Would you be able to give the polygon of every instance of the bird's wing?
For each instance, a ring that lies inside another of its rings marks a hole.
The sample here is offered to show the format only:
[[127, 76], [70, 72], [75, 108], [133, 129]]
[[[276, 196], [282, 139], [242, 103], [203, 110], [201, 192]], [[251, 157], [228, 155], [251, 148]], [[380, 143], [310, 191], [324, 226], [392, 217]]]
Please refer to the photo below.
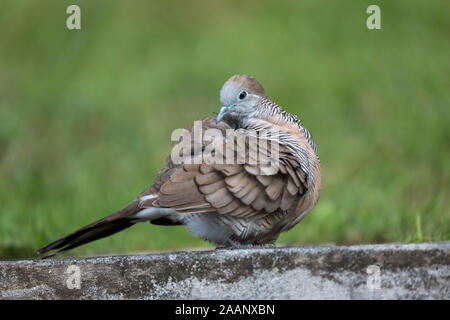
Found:
[[[256, 139], [256, 144], [250, 142], [250, 135], [246, 132], [233, 130], [232, 138], [218, 146], [216, 140], [209, 142], [202, 138], [200, 150], [206, 151], [208, 147], [226, 153], [236, 141], [245, 141], [245, 153], [235, 149], [232, 155], [235, 161], [231, 164], [203, 163], [196, 164], [176, 163], [169, 157], [165, 168], [161, 170], [155, 179], [154, 184], [143, 192], [137, 199], [124, 208], [49, 244], [36, 252], [41, 254], [54, 250], [59, 250], [46, 257], [54, 256], [89, 242], [110, 235], [127, 228], [136, 223], [134, 216], [144, 208], [153, 207], [173, 208], [181, 213], [202, 212], [215, 212], [240, 217], [248, 217], [268, 214], [281, 210], [288, 210], [301, 200], [307, 189], [306, 182], [307, 176], [303, 170], [298, 158], [292, 155], [289, 146], [279, 145], [279, 155], [275, 159], [269, 154], [262, 152], [255, 158], [254, 150], [269, 142], [262, 139]], [[216, 123], [215, 119], [207, 118], [201, 122], [203, 134], [208, 129], [215, 129], [225, 134], [225, 130], [232, 129], [223, 122]], [[150, 222], [161, 224], [178, 224], [162, 218], [157, 221]], [[277, 168], [272, 167], [273, 160], [279, 160]], [[193, 129], [191, 129], [191, 138], [194, 139]]]
[[[278, 149], [279, 156], [275, 159], [268, 151], [272, 142], [266, 138], [251, 136], [244, 130], [234, 130], [233, 135], [229, 136], [226, 142], [213, 140], [211, 143], [203, 142], [203, 149], [215, 150], [227, 155], [225, 164], [210, 163], [204, 160], [198, 164], [174, 164], [170, 158], [166, 167], [159, 173], [154, 185], [143, 193], [143, 195], [152, 193], [158, 196], [141, 203], [142, 207], [157, 207], [172, 208], [181, 213], [202, 212], [215, 212], [240, 217], [247, 217], [288, 210], [293, 207], [306, 191], [306, 174], [302, 169], [298, 159], [290, 152], [288, 147], [279, 144]], [[203, 129], [214, 128], [222, 131], [228, 129], [220, 121], [217, 125], [214, 119], [208, 118], [202, 121]], [[245, 148], [236, 148], [237, 143], [245, 143]], [[230, 154], [234, 158], [229, 165]]]

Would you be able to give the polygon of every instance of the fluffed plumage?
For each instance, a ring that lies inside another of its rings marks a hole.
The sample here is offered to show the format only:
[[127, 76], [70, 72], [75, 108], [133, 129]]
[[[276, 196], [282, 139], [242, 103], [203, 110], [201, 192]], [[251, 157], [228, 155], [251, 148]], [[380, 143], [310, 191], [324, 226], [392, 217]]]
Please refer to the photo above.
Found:
[[[195, 140], [194, 126], [190, 131], [190, 143], [189, 156], [178, 162], [169, 157], [167, 163], [154, 180], [154, 184], [143, 192], [128, 206], [40, 249], [37, 253], [41, 254], [58, 249], [52, 256], [86, 243], [113, 234], [137, 223], [147, 221], [160, 225], [184, 225], [195, 235], [219, 245], [246, 246], [273, 243], [281, 233], [295, 226], [318, 202], [321, 186], [321, 172], [317, 149], [308, 130], [302, 126], [296, 116], [285, 111], [267, 97], [264, 89], [253, 77], [246, 75], [235, 75], [224, 84], [220, 93], [220, 100], [223, 106], [216, 120], [210, 117], [201, 120], [203, 139], [199, 142]], [[226, 163], [206, 161], [195, 152], [201, 150], [203, 155], [208, 150], [214, 150], [214, 156], [226, 155]], [[220, 141], [208, 139], [204, 136], [208, 129], [220, 133], [227, 138]], [[174, 148], [188, 142], [183, 137]], [[276, 144], [276, 156], [271, 153]], [[189, 162], [192, 157], [198, 161]]]

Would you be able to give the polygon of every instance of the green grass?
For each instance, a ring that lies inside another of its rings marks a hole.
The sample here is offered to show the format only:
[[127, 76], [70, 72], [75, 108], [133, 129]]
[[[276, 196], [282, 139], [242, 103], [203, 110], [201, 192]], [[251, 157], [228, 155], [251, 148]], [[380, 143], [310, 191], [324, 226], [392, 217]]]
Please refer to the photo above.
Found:
[[[278, 245], [297, 245], [317, 243], [343, 244], [412, 241], [442, 241], [450, 239], [450, 78], [449, 1], [375, 1], [381, 8], [382, 30], [370, 31], [365, 27], [366, 7], [374, 1], [313, 1], [295, 3], [291, 1], [192, 1], [185, 5], [177, 1], [21, 1], [5, 0], [0, 3], [0, 258], [31, 257], [33, 251], [51, 241], [124, 206], [151, 183], [171, 149], [170, 133], [176, 128], [189, 127], [192, 121], [219, 111], [218, 91], [226, 78], [237, 73], [251, 73], [261, 82], [272, 99], [299, 117], [311, 132], [319, 150], [323, 175], [323, 187], [319, 204], [299, 225], [279, 238]], [[73, 250], [70, 255], [85, 255], [207, 247], [211, 245], [193, 237], [182, 227], [172, 228], [140, 224], [119, 234]], [[72, 3], [80, 4], [82, 12], [82, 31], [67, 31], [65, 8]]]

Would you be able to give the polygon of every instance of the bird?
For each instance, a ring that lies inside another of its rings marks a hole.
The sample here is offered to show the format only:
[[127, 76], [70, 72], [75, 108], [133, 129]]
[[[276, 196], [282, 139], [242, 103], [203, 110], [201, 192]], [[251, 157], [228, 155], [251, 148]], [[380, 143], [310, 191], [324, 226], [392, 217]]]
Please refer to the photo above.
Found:
[[[272, 246], [281, 233], [294, 228], [318, 202], [322, 183], [321, 169], [317, 146], [313, 141], [310, 133], [296, 116], [286, 111], [269, 98], [261, 84], [252, 76], [243, 74], [233, 76], [224, 83], [220, 91], [221, 109], [215, 118], [210, 116], [198, 121], [179, 138], [166, 162], [166, 166], [158, 173], [151, 186], [146, 189], [124, 208], [88, 225], [41, 248], [35, 252], [39, 255], [53, 252], [42, 258], [52, 257], [92, 241], [109, 236], [141, 222], [164, 226], [185, 225], [193, 235], [215, 244], [220, 248], [250, 248]], [[222, 139], [214, 138], [212, 132], [218, 136], [223, 135]], [[209, 157], [204, 156], [209, 150]]]

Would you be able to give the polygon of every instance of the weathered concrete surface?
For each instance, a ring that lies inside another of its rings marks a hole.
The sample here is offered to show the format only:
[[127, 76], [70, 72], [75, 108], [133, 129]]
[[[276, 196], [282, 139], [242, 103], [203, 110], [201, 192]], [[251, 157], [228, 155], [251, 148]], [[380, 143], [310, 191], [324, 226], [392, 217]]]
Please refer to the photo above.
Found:
[[344, 247], [330, 246], [238, 250], [196, 251], [130, 256], [102, 257], [98, 258], [10, 261], [0, 262], [0, 299], [7, 299], [450, 299], [450, 242], [442, 243], [365, 245]]

